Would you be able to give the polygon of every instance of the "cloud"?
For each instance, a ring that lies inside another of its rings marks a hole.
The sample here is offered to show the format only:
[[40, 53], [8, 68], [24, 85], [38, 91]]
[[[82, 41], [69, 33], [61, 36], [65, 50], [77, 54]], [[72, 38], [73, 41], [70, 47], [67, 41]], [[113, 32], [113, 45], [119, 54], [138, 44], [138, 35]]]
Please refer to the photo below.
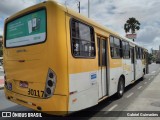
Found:
[[138, 34], [138, 36], [139, 40], [143, 43], [147, 43], [149, 44], [153, 42], [154, 42], [154, 41], [157, 37], [158, 36], [160, 35], [160, 29], [154, 26], [148, 25], [150, 26], [144, 26]]
[[[136, 42], [144, 46], [148, 49], [152, 48], [153, 47], [154, 49], [158, 49], [160, 44], [160, 29], [159, 31], [160, 25], [160, 21], [159, 23], [160, 17], [160, 13], [159, 15], [160, 7], [160, 1], [156, 0], [151, 0], [153, 1], [147, 0], [99, 0], [90, 0], [90, 18], [107, 27], [119, 33], [124, 36], [125, 36], [124, 25], [127, 20], [131, 17], [135, 17], [141, 24], [140, 29], [137, 33], [137, 37]], [[81, 8], [84, 8], [81, 10], [81, 14], [87, 16], [88, 10], [88, 0], [80, 0], [81, 2]], [[61, 4], [63, 2], [65, 1], [61, 0]], [[76, 10], [77, 12], [77, 8], [73, 8]], [[69, 6], [72, 8], [72, 5]]]
[[37, 3], [43, 1], [41, 0], [37, 1], [39, 0], [1, 0], [0, 9], [0, 16], [3, 15], [9, 16], [23, 9], [33, 5]]
[[[137, 37], [136, 42], [137, 42], [142, 45], [149, 49], [153, 47], [154, 49], [158, 49], [158, 47], [160, 43], [160, 29], [159, 31], [160, 25], [160, 21], [159, 23], [160, 17], [160, 13], [159, 15], [160, 7], [160, 1], [156, 0], [151, 0], [153, 1], [147, 0], [97, 0], [90, 0], [90, 18], [99, 23], [119, 33], [123, 36], [125, 36], [124, 28], [123, 28], [126, 21], [131, 17], [135, 17], [141, 24], [140, 29], [137, 33]], [[3, 26], [1, 24], [7, 16], [9, 16], [14, 13], [25, 8], [45, 0], [1, 0], [0, 9], [0, 30], [1, 32]], [[79, 0], [60, 0], [56, 0], [64, 5], [66, 1], [67, 6], [73, 9], [78, 12], [78, 9], [77, 4]], [[80, 0], [81, 8], [81, 14], [87, 16], [88, 16], [88, 0]]]
[[43, 0], [1, 0], [0, 7], [0, 35], [4, 34], [3, 33], [4, 20], [11, 15], [21, 10], [31, 6], [40, 2], [45, 1]]

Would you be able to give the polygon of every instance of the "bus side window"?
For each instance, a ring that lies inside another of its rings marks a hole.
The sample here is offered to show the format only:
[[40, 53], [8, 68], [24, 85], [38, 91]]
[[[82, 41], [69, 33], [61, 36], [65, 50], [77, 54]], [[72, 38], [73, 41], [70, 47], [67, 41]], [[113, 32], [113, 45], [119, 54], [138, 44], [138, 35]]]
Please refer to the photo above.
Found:
[[114, 39], [111, 35], [110, 37], [110, 45], [111, 57], [114, 57]]
[[136, 59], [139, 59], [139, 50], [137, 46], [136, 47]]
[[131, 55], [130, 54], [130, 46], [128, 42], [122, 41], [123, 51], [123, 58], [125, 59], [129, 59]]
[[141, 59], [142, 58], [141, 49], [140, 47], [139, 49], [139, 59]]
[[93, 28], [87, 25], [86, 24], [74, 19], [71, 19], [71, 37], [72, 51], [72, 55], [75, 57], [83, 57], [87, 58], [92, 57], [90, 58], [95, 57], [95, 47], [94, 32]]
[[110, 37], [110, 47], [111, 57], [114, 58], [121, 58], [122, 56], [122, 52], [121, 54], [122, 50], [121, 45], [121, 40], [118, 38], [111, 36]]

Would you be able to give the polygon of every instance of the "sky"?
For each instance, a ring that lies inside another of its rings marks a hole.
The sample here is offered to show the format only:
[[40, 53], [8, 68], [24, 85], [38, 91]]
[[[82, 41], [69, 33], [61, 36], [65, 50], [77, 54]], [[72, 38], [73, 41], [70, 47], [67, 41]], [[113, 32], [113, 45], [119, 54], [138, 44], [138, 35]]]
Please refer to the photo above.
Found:
[[[160, 41], [160, 13], [159, 15], [160, 7], [160, 0], [109, 0], [90, 0], [90, 19], [91, 19], [102, 25], [103, 25], [116, 32], [123, 36], [127, 35], [126, 34], [124, 30], [124, 25], [127, 20], [132, 17], [134, 17], [141, 23], [139, 32], [138, 30], [137, 33], [137, 37], [135, 41], [150, 51], [151, 48], [155, 49], [159, 49]], [[40, 2], [44, 1], [46, 0], [0, 0], [0, 35], [3, 34], [4, 19], [13, 14], [27, 7], [31, 6]], [[77, 8], [78, 1], [80, 1], [81, 5], [81, 14], [87, 17], [88, 17], [88, 0], [61, 0], [57, 0], [59, 3], [64, 4], [68, 7], [78, 12], [78, 6]]]

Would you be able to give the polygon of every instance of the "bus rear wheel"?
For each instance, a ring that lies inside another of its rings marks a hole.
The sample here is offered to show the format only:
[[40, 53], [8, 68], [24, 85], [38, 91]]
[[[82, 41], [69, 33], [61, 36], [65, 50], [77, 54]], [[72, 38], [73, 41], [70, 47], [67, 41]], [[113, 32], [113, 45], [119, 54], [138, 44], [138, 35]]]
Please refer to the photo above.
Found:
[[143, 70], [143, 74], [141, 78], [141, 82], [142, 81], [144, 80], [145, 70]]
[[120, 77], [118, 84], [117, 97], [117, 98], [121, 98], [123, 96], [125, 87], [124, 81], [123, 77]]

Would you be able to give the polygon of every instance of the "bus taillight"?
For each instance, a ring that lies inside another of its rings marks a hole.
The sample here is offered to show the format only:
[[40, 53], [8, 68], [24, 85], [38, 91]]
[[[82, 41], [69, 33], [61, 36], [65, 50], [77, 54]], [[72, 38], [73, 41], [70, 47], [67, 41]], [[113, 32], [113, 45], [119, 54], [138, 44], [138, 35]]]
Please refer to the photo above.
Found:
[[48, 71], [46, 83], [45, 92], [45, 96], [44, 97], [46, 98], [51, 97], [54, 93], [54, 92], [56, 85], [56, 75], [53, 70], [49, 69]]
[[6, 79], [7, 81], [5, 71], [4, 69], [4, 82], [6, 87], [7, 85]]

